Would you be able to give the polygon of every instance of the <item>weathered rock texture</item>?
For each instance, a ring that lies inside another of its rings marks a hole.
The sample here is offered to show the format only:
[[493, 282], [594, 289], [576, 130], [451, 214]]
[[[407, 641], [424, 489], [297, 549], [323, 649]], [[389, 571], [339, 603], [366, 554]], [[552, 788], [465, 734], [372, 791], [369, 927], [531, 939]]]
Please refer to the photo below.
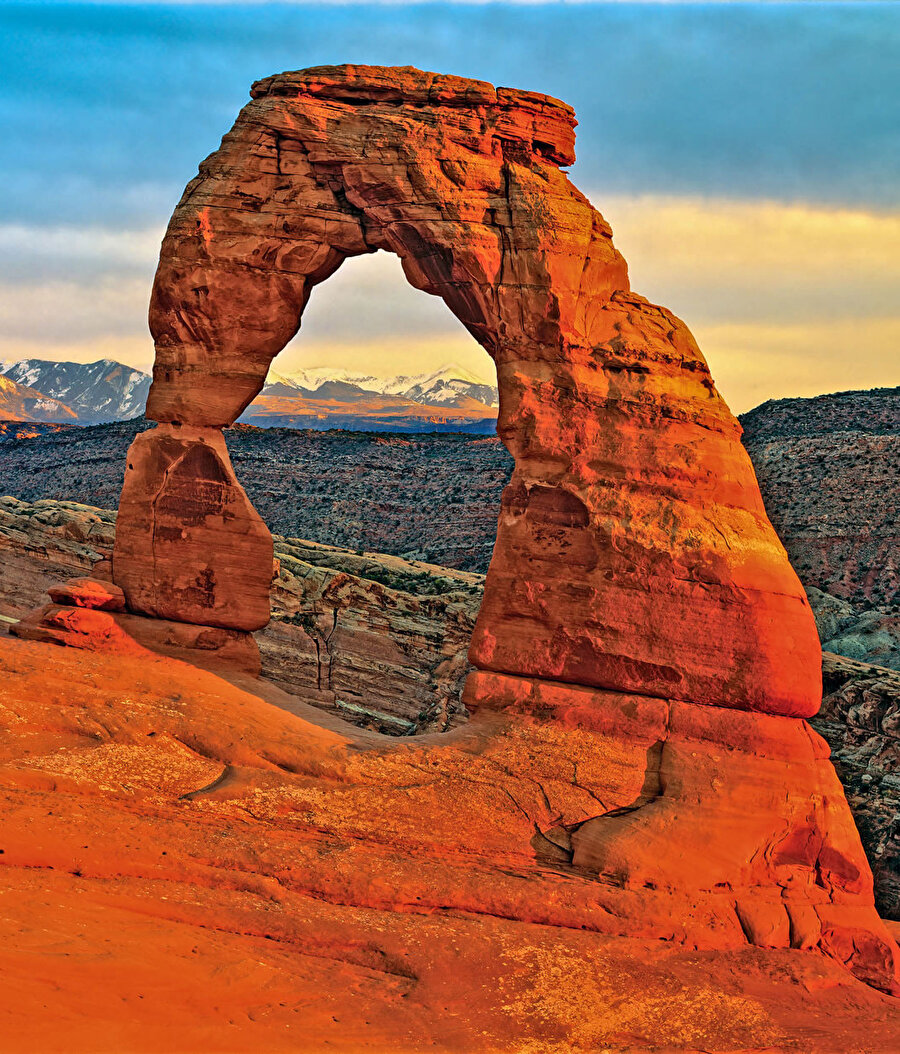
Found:
[[[873, 609], [886, 613], [900, 605], [900, 523], [897, 482], [900, 471], [900, 387], [846, 392], [809, 399], [787, 399], [768, 402], [742, 416], [745, 443], [754, 461], [769, 513], [804, 584], [850, 602], [859, 615]], [[871, 657], [870, 662], [883, 662], [883, 657]]]
[[130, 447], [117, 525], [114, 567], [116, 583], [122, 587], [132, 610], [162, 618], [243, 630], [258, 630], [269, 621], [269, 591], [273, 575], [272, 537], [235, 477], [222, 434], [216, 430], [162, 424], [155, 430], [142, 433]]
[[822, 707], [815, 720], [816, 727], [831, 745], [837, 770], [845, 790], [874, 872], [876, 900], [880, 911], [885, 917], [900, 921], [900, 673], [824, 652], [823, 667], [825, 690]]
[[0, 497], [0, 616], [20, 618], [38, 604], [46, 602], [45, 594], [59, 582], [89, 573], [97, 562], [111, 555], [115, 537], [116, 512], [69, 502], [44, 500], [34, 503], [23, 502], [11, 497]]
[[[637, 751], [639, 785], [630, 799], [591, 779], [597, 816], [549, 826], [532, 836], [532, 849], [543, 863], [577, 875], [587, 861], [594, 868], [605, 827], [632, 816], [651, 832], [640, 834], [618, 865], [620, 876], [627, 869], [632, 885], [659, 884], [659, 867], [691, 889], [699, 867], [732, 870], [729, 888], [744, 870], [749, 881], [765, 878], [766, 860], [753, 852], [763, 824], [771, 827], [762, 836], [778, 846], [779, 872], [786, 875], [785, 842], [773, 834], [771, 824], [808, 826], [796, 814], [809, 811], [810, 799], [784, 790], [813, 780], [830, 803], [826, 818], [852, 847], [854, 837], [829, 765], [809, 758], [814, 740], [797, 720], [770, 723], [768, 738], [758, 716], [699, 707], [698, 713], [722, 714], [727, 748], [716, 747], [715, 721], [691, 728], [690, 711], [658, 700], [611, 696], [548, 683], [514, 709], [540, 716], [552, 741], [555, 727], [586, 726], [589, 743], [599, 726], [607, 745], [618, 738], [621, 751]], [[273, 596], [273, 621], [258, 636], [265, 677], [300, 699], [369, 727], [394, 733], [441, 730], [460, 721], [458, 697], [468, 668], [465, 652], [480, 600], [480, 577], [376, 555], [362, 555], [294, 540], [275, 539], [280, 570]], [[88, 625], [76, 610], [50, 606], [28, 615], [46, 588], [45, 564], [85, 568], [111, 547], [112, 535], [91, 550], [75, 540], [110, 515], [94, 509], [43, 502], [33, 506], [3, 498], [0, 544], [5, 542], [3, 566], [17, 567], [12, 613], [26, 617], [15, 629], [18, 636], [118, 654], [126, 663], [147, 656], [147, 647], [206, 666], [220, 657], [247, 666], [237, 632], [127, 616]], [[896, 748], [888, 730], [900, 696], [877, 670], [854, 663], [855, 688], [836, 673], [832, 656], [825, 672], [836, 697], [828, 696], [816, 726], [838, 752], [839, 772], [848, 790], [876, 874], [882, 911], [900, 915], [896, 886]], [[767, 931], [785, 936], [785, 918], [776, 896], [756, 905], [759, 890], [751, 885], [739, 897], [742, 923], [754, 942], [772, 940]], [[803, 890], [787, 884], [788, 910], [813, 923]], [[832, 844], [835, 832], [823, 824], [821, 803], [810, 815], [812, 848], [820, 836]], [[707, 943], [687, 918], [672, 923], [671, 936]], [[881, 693], [876, 708], [847, 704], [861, 692], [870, 700], [873, 686]], [[584, 762], [572, 754], [572, 781], [584, 780]], [[190, 656], [185, 647], [192, 632], [206, 647]], [[528, 687], [525, 679], [509, 679], [506, 696]], [[686, 829], [678, 823], [678, 809], [686, 809], [694, 822]], [[713, 915], [726, 910], [727, 896], [713, 900]], [[643, 900], [635, 893], [629, 910], [640, 913]], [[680, 828], [679, 844], [668, 837], [669, 825]], [[0, 593], [13, 581], [0, 577]], [[210, 646], [226, 647], [221, 657]], [[330, 676], [331, 691], [321, 685]]]
[[280, 572], [273, 587], [273, 619], [258, 637], [263, 658], [263, 675], [299, 699], [334, 712], [351, 722], [398, 735], [444, 730], [465, 719], [461, 691], [470, 666], [466, 654], [482, 595], [483, 577], [379, 554], [359, 554], [291, 539], [275, 539]]
[[[128, 657], [0, 638], [0, 965], [5, 981], [0, 1006], [3, 1054], [161, 1054], [172, 1051], [373, 1054], [586, 1054], [592, 1052], [896, 1054], [896, 1002], [854, 980], [838, 963], [801, 947], [786, 949], [787, 919], [799, 920], [796, 943], [813, 940], [816, 923], [797, 894], [771, 900], [773, 927], [763, 926], [752, 894], [725, 888], [712, 899], [684, 890], [674, 917], [669, 897], [654, 889], [622, 887], [539, 855], [530, 844], [538, 831], [629, 801], [640, 793], [648, 729], [628, 720], [622, 700], [612, 701], [608, 731], [569, 728], [516, 715], [482, 715], [448, 734], [411, 740], [384, 737], [332, 722], [258, 680], [238, 683], [149, 652]], [[708, 749], [695, 727], [685, 743], [709, 765]], [[797, 731], [801, 722], [764, 718]], [[723, 718], [730, 711], [688, 706]]]
[[[343, 549], [275, 536], [278, 574], [273, 583], [271, 622], [256, 635], [264, 676], [296, 697], [360, 725], [399, 735], [445, 730], [465, 719], [460, 692], [470, 667], [465, 656], [482, 596], [483, 576], [379, 554], [359, 554]], [[68, 630], [50, 621], [60, 617], [59, 609], [45, 606], [48, 591], [66, 605], [75, 591], [58, 581], [89, 573], [107, 575], [105, 558], [112, 555], [115, 513], [75, 504], [44, 501], [33, 504], [0, 497], [0, 615], [26, 622], [16, 632], [41, 639], [96, 644], [96, 637], [72, 637], [79, 617], [66, 612]], [[217, 656], [209, 645], [217, 642], [247, 667], [239, 632], [161, 620], [119, 621], [148, 642], [148, 633], [170, 653], [201, 633], [207, 647], [193, 659], [205, 663]]]

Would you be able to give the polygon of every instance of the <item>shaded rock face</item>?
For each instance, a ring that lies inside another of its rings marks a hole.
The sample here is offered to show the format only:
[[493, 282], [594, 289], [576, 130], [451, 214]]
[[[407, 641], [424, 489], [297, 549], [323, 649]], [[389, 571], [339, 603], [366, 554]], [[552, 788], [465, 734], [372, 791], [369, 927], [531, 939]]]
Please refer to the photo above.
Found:
[[825, 693], [821, 710], [814, 724], [831, 746], [837, 770], [845, 789], [874, 872], [876, 900], [882, 915], [900, 921], [900, 673], [825, 652], [823, 656]]
[[[466, 719], [460, 693], [470, 668], [466, 654], [482, 595], [484, 576], [380, 554], [363, 554], [293, 538], [273, 538], [278, 570], [273, 582], [271, 622], [254, 636], [261, 656], [263, 676], [303, 701], [357, 724], [397, 736], [447, 730]], [[116, 513], [77, 504], [42, 501], [33, 504], [0, 497], [0, 626], [6, 618], [33, 622], [32, 639], [63, 641], [57, 612], [47, 610], [46, 593], [58, 603], [78, 604], [77, 581], [89, 573], [106, 576], [115, 536]], [[117, 621], [145, 640], [155, 638], [169, 653], [185, 647], [192, 631], [224, 640], [234, 652], [237, 632], [145, 618], [143, 628], [133, 619]], [[68, 631], [85, 633], [90, 627], [73, 627], [73, 614], [66, 614]], [[208, 647], [193, 659], [207, 664], [212, 655]]]
[[[330, 67], [272, 77], [253, 86], [253, 100], [186, 190], [167, 230], [149, 312], [157, 353], [147, 415], [168, 426], [143, 442], [169, 442], [183, 427], [217, 430], [234, 421], [261, 388], [272, 359], [296, 331], [308, 296], [349, 256], [384, 249], [397, 253], [412, 285], [441, 297], [496, 361], [501, 404], [497, 431], [517, 462], [501, 508], [497, 540], [470, 659], [481, 669], [788, 715], [812, 714], [819, 703], [818, 644], [807, 601], [764, 512], [750, 463], [739, 442], [739, 427], [716, 391], [692, 336], [680, 321], [629, 291], [626, 268], [604, 221], [559, 168], [574, 161], [574, 115], [566, 105], [546, 97], [404, 68]], [[133, 554], [154, 549], [156, 534], [181, 529], [177, 515], [121, 521], [114, 569], [134, 611], [161, 612], [134, 584], [147, 576]], [[256, 628], [243, 607], [258, 611], [266, 588], [236, 607], [219, 601], [219, 565], [196, 566], [187, 538], [183, 552], [174, 541], [155, 575], [211, 572], [207, 609], [236, 629]], [[125, 479], [123, 511], [150, 494], [165, 505], [170, 484], [162, 460], [147, 460]], [[187, 604], [166, 616], [208, 622], [203, 605]]]
[[[588, 820], [603, 807], [628, 806], [641, 792], [647, 740], [658, 727], [629, 724], [624, 700], [610, 700], [605, 732], [487, 714], [446, 735], [399, 741], [331, 721], [257, 679], [234, 680], [146, 651], [125, 657], [0, 637], [0, 844], [3, 848], [0, 968], [10, 980], [4, 1005], [3, 1054], [159, 1054], [170, 1051], [468, 1054], [698, 1053], [897, 1054], [896, 1002], [854, 981], [835, 959], [784, 944], [789, 912], [798, 945], [815, 937], [815, 919], [803, 911], [803, 896], [772, 897], [769, 932], [750, 892], [724, 887], [712, 898], [683, 891], [673, 914], [670, 894], [656, 888], [623, 888], [566, 866], [535, 861], [534, 832]], [[679, 728], [681, 743], [710, 763], [701, 729]], [[803, 722], [763, 718], [799, 730]], [[722, 716], [737, 711], [686, 706]]]
[[37, 604], [45, 603], [44, 595], [60, 581], [84, 575], [99, 561], [111, 556], [115, 535], [116, 512], [73, 503], [45, 500], [34, 503], [23, 502], [11, 497], [0, 497], [0, 616], [20, 618]]
[[481, 600], [484, 576], [404, 560], [382, 554], [359, 554], [293, 539], [275, 539], [275, 550], [280, 572], [274, 583], [272, 620], [258, 638], [262, 655], [262, 674], [300, 699], [333, 712], [350, 722], [395, 735], [447, 730], [465, 719], [465, 709], [461, 701], [462, 686], [470, 668], [466, 653]]

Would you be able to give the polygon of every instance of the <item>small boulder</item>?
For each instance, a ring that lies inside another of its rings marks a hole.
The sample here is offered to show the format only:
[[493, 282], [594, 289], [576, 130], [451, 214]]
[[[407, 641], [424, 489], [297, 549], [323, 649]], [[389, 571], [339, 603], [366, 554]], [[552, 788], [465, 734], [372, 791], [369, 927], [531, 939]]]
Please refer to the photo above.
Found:
[[48, 589], [49, 596], [54, 603], [64, 606], [86, 608], [105, 611], [123, 612], [126, 608], [124, 592], [113, 583], [85, 577], [72, 579]]

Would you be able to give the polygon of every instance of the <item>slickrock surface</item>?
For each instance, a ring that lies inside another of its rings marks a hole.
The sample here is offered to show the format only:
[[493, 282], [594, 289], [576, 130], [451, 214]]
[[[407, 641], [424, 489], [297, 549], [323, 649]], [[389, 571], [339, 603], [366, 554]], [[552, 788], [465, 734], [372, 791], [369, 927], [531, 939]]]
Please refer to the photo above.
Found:
[[[362, 726], [395, 735], [445, 730], [466, 719], [460, 698], [467, 673], [466, 651], [481, 598], [483, 577], [377, 554], [360, 555], [336, 548], [275, 537], [275, 551], [281, 567], [273, 594], [273, 620], [257, 635], [265, 677], [298, 698]], [[812, 726], [828, 741], [875, 876], [876, 901], [883, 917], [900, 919], [900, 826], [900, 760], [894, 727], [900, 704], [900, 677], [887, 671], [826, 654], [824, 658], [825, 698]], [[0, 613], [19, 618], [46, 603], [47, 586], [63, 575], [87, 572], [97, 559], [111, 554], [114, 514], [69, 503], [41, 502], [33, 505], [0, 498]], [[331, 689], [319, 687], [330, 677]], [[91, 536], [91, 546], [78, 540]]]
[[[748, 947], [734, 911], [734, 892], [723, 892], [715, 946], [699, 952], [672, 935], [656, 911], [654, 890], [624, 890], [560, 864], [536, 859], [529, 841], [558, 818], [590, 814], [635, 797], [637, 740], [517, 718], [479, 718], [444, 736], [397, 741], [324, 721], [257, 681], [234, 685], [211, 673], [149, 654], [133, 659], [0, 638], [0, 795], [0, 967], [5, 977], [0, 1024], [7, 1054], [168, 1054], [172, 1051], [411, 1054], [428, 1051], [474, 1054], [679, 1051], [712, 1054], [789, 1051], [817, 1054], [894, 1054], [897, 1032], [896, 1001], [851, 978], [836, 962], [811, 951]], [[640, 921], [641, 933], [628, 938], [609, 936], [623, 910]], [[688, 896], [683, 917], [697, 924]]]
[[[482, 594], [483, 576], [407, 561], [384, 554], [364, 554], [275, 536], [275, 554], [280, 567], [272, 593], [272, 621], [257, 636], [265, 676], [303, 700], [384, 732], [403, 735], [425, 731], [442, 731], [464, 718], [460, 696], [468, 665], [466, 654]], [[44, 501], [30, 504], [0, 497], [0, 615], [18, 618], [46, 605], [48, 589], [56, 589], [60, 580], [89, 573], [97, 561], [112, 556], [115, 513], [75, 504]]]

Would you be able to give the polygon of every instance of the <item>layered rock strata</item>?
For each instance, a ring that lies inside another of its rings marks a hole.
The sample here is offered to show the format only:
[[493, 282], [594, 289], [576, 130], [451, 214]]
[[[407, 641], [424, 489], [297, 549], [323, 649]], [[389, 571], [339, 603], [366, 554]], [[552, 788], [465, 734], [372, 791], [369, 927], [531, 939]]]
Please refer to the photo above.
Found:
[[[477, 670], [466, 684], [467, 699], [480, 710], [540, 718], [621, 744], [628, 794], [577, 805], [547, 800], [548, 824], [527, 813], [538, 853], [547, 842], [577, 874], [614, 882], [619, 889], [651, 889], [654, 908], [682, 926], [686, 895], [697, 906], [686, 939], [706, 944], [734, 922], [743, 939], [758, 945], [822, 948], [870, 983], [893, 989], [896, 950], [872, 907], [872, 877], [824, 746], [799, 719], [815, 714], [821, 698], [819, 645], [809, 604], [768, 519], [738, 425], [719, 396], [692, 335], [677, 318], [633, 293], [607, 224], [561, 170], [575, 160], [572, 109], [548, 97], [413, 70], [346, 66], [287, 73], [254, 84], [252, 101], [185, 191], [163, 243], [149, 311], [157, 358], [147, 412], [159, 425], [130, 450], [112, 571], [133, 612], [239, 631], [258, 629], [267, 619], [272, 544], [231, 470], [220, 429], [233, 422], [262, 387], [271, 361], [295, 333], [312, 290], [351, 256], [383, 249], [397, 254], [412, 285], [441, 297], [496, 362], [500, 400], [498, 432], [516, 462], [501, 504], [497, 539], [469, 655]], [[620, 932], [634, 932], [628, 908], [616, 911]], [[512, 901], [505, 908], [530, 917], [536, 906]]]
[[[274, 536], [279, 572], [273, 588], [271, 623], [255, 636], [261, 652], [263, 676], [295, 697], [365, 727], [398, 735], [446, 730], [465, 719], [460, 696], [469, 670], [466, 651], [482, 595], [483, 577], [379, 554], [360, 555], [343, 549]], [[876, 904], [885, 918], [900, 919], [900, 748], [896, 729], [900, 707], [900, 673], [823, 653], [824, 697], [822, 707], [811, 723], [828, 743], [875, 877]], [[87, 573], [112, 552], [115, 514], [90, 507], [46, 501], [33, 504], [0, 497], [0, 611], [12, 621], [45, 604], [45, 594], [61, 576]], [[332, 690], [320, 688], [327, 669]]]
[[[359, 554], [345, 549], [274, 536], [278, 573], [272, 588], [272, 617], [267, 627], [255, 634], [261, 656], [263, 676], [298, 698], [361, 725], [399, 736], [446, 729], [464, 719], [461, 691], [469, 667], [466, 652], [482, 596], [483, 576], [379, 554]], [[108, 576], [114, 536], [115, 513], [71, 503], [25, 502], [0, 497], [0, 615], [42, 626], [41, 640], [61, 640], [61, 626], [47, 623], [44, 616], [60, 614], [46, 609], [48, 591], [63, 605], [66, 585], [59, 587], [59, 578]], [[144, 634], [156, 633], [159, 644], [179, 648], [202, 633], [205, 644], [240, 640], [241, 632], [160, 620], [145, 620]], [[194, 662], [207, 663], [217, 655], [208, 647], [194, 654]], [[97, 644], [96, 638], [68, 635], [67, 643]], [[224, 655], [236, 654], [233, 643]]]
[[[595, 772], [573, 753], [572, 779], [596, 796], [579, 815], [535, 816], [531, 847], [538, 862], [577, 876], [603, 865], [633, 888], [657, 887], [660, 899], [696, 882], [698, 869], [707, 868], [706, 885], [728, 870], [739, 918], [753, 943], [775, 942], [787, 932], [830, 933], [829, 900], [815, 882], [795, 881], [816, 871], [820, 854], [829, 883], [865, 883], [865, 869], [853, 876], [853, 835], [824, 745], [798, 721], [772, 719], [766, 730], [757, 716], [512, 678], [499, 685], [488, 673], [469, 682], [468, 701], [475, 711], [497, 708], [499, 698], [518, 698], [505, 719], [537, 720], [551, 740], [567, 727], [589, 745], [601, 734], [606, 758], [614, 739], [636, 768], [627, 789], [616, 791], [584, 774]], [[443, 729], [460, 722], [459, 696], [468, 668], [465, 652], [481, 596], [479, 576], [291, 540], [275, 540], [280, 569], [273, 596], [273, 620], [258, 638], [265, 677], [300, 699], [365, 726], [397, 734]], [[115, 654], [127, 665], [160, 652], [215, 669], [253, 668], [236, 632], [142, 618], [79, 611], [56, 604], [27, 615], [46, 587], [42, 564], [58, 565], [63, 555], [86, 568], [112, 545], [88, 551], [78, 540], [106, 515], [100, 510], [43, 502], [34, 507], [3, 498], [4, 557], [27, 553], [31, 563], [19, 565], [14, 613], [26, 616], [15, 631], [19, 637]], [[896, 844], [891, 778], [898, 758], [887, 729], [900, 697], [874, 668], [856, 664], [851, 678], [826, 656], [830, 695], [816, 724], [834, 746], [875, 868], [883, 911], [896, 916], [899, 907], [891, 877]], [[800, 849], [783, 832], [801, 827], [810, 801], [784, 791], [801, 773], [823, 798]], [[638, 836], [616, 862], [602, 859], [605, 843], [629, 817], [639, 820]], [[59, 601], [102, 597], [107, 584], [76, 579], [52, 591]], [[679, 809], [693, 809], [696, 821], [675, 845], [667, 831]], [[682, 920], [671, 932], [676, 939], [707, 943], [712, 931]], [[691, 710], [723, 717], [702, 726], [690, 725]], [[787, 893], [755, 899], [767, 883], [777, 891], [788, 874]], [[720, 913], [729, 902], [725, 894], [713, 902]], [[325, 670], [332, 680], [331, 691], [321, 687]], [[752, 852], [760, 840], [769, 847], [766, 853]], [[877, 698], [875, 711], [858, 703]]]

